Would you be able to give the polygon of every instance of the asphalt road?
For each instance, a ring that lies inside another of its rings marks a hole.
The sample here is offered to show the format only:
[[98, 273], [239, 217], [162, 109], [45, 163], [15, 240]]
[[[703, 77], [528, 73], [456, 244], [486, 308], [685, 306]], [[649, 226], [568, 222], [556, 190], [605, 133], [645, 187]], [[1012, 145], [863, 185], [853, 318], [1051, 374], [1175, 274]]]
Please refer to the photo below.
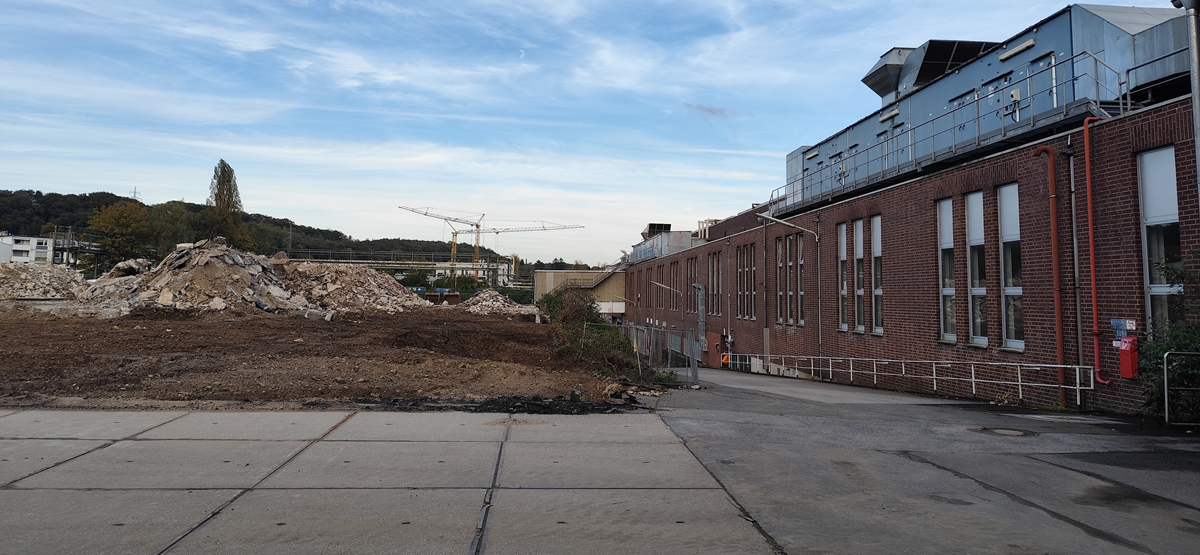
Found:
[[702, 369], [705, 389], [669, 394], [658, 403], [664, 421], [749, 514], [778, 549], [789, 554], [930, 554], [1123, 553], [1200, 554], [1200, 441], [1184, 430], [1159, 428], [1137, 419], [1049, 412], [945, 400], [779, 377]]

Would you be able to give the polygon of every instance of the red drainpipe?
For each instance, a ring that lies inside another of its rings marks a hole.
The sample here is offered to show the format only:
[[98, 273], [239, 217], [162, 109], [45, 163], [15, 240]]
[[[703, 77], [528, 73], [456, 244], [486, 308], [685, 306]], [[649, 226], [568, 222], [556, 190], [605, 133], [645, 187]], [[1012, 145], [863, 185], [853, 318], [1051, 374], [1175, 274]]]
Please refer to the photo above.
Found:
[[1059, 386], [1058, 390], [1060, 406], [1066, 407], [1066, 390], [1064, 386], [1066, 380], [1064, 344], [1059, 249], [1058, 204], [1055, 175], [1056, 171], [1054, 151], [1050, 147], [1042, 145], [1034, 151], [1035, 156], [1046, 155], [1048, 166], [1048, 182], [1051, 240], [1052, 276], [1054, 304], [1056, 351], [1056, 363], [1058, 367], [1058, 378]]
[[1096, 117], [1084, 118], [1083, 125], [1085, 167], [1085, 178], [1087, 193], [1090, 279], [1093, 328], [1092, 332], [1094, 349], [1094, 376], [1096, 381], [1105, 385], [1111, 384], [1111, 380], [1104, 380], [1100, 375], [1100, 339], [1097, 298], [1097, 279], [1095, 257], [1095, 248], [1092, 191], [1089, 127], [1091, 123], [1103, 119]]

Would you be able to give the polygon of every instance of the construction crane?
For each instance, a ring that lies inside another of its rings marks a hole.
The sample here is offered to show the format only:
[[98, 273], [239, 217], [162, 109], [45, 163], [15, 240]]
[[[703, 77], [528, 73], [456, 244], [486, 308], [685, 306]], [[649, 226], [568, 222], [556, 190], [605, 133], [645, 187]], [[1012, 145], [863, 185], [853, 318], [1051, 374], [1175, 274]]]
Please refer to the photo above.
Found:
[[[419, 214], [443, 220], [451, 227], [452, 233], [450, 265], [450, 272], [453, 277], [457, 260], [457, 235], [463, 232], [470, 231], [475, 234], [473, 263], [479, 263], [480, 238], [483, 233], [492, 233], [497, 235], [501, 233], [543, 231], [584, 228], [582, 225], [568, 225], [548, 224], [542, 220], [539, 226], [504, 228], [482, 228], [482, 220], [484, 215], [480, 214], [478, 219], [473, 221], [468, 219], [441, 215], [434, 213], [428, 208], [415, 208], [400, 206], [400, 208]], [[456, 229], [452, 222], [472, 226], [472, 230]], [[476, 280], [480, 271], [476, 267]]]

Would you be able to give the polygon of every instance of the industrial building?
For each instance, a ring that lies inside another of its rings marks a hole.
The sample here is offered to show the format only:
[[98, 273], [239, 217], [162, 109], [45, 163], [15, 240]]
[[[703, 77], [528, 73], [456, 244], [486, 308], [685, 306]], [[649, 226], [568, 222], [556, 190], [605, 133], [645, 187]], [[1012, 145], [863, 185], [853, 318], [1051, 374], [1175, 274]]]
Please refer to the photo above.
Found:
[[1187, 20], [1181, 9], [1070, 5], [1006, 40], [995, 42], [932, 40], [916, 48], [891, 48], [862, 80], [881, 97], [881, 108], [814, 145], [797, 148], [786, 157], [786, 182], [751, 208], [684, 234], [653, 224], [631, 255], [625, 289], [627, 321], [653, 327], [701, 330], [697, 350], [713, 366], [943, 395], [1129, 412], [1143, 405], [1143, 385], [1136, 380], [1136, 340], [1156, 323], [1178, 318], [1167, 299], [1176, 287], [1164, 280], [1158, 264], [1180, 264], [1182, 254], [1200, 246]]

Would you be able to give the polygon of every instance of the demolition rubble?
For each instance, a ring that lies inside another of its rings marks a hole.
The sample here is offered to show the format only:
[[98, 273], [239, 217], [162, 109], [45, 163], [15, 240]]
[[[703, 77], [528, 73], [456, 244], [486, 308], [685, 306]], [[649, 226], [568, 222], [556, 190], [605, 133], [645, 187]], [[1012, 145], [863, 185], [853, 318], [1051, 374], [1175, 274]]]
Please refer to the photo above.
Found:
[[155, 267], [145, 260], [130, 260], [117, 264], [112, 270], [89, 285], [77, 279], [72, 288], [66, 284], [60, 286], [64, 297], [74, 296], [78, 301], [112, 308], [165, 307], [187, 310], [224, 310], [228, 308], [255, 308], [267, 311], [299, 311], [311, 318], [331, 319], [336, 312], [377, 311], [395, 313], [431, 305], [388, 276], [369, 268], [290, 260], [282, 252], [271, 258], [231, 249], [222, 237], [178, 246]]
[[535, 306], [526, 306], [520, 304], [492, 289], [485, 289], [456, 306], [474, 314], [495, 315], [537, 315], [541, 311]]
[[[110, 313], [126, 313], [136, 307], [157, 307], [196, 311], [236, 309], [257, 309], [270, 312], [299, 312], [312, 319], [330, 320], [335, 314], [370, 311], [394, 314], [432, 305], [387, 275], [367, 267], [289, 259], [282, 251], [271, 258], [232, 249], [223, 238], [179, 245], [157, 265], [145, 259], [128, 260], [117, 264], [107, 273], [90, 283], [83, 281], [77, 272], [62, 267], [24, 264], [0, 264], [0, 299], [51, 298], [77, 301], [87, 306], [104, 308]], [[486, 289], [452, 308], [480, 315], [535, 316], [541, 312], [536, 306], [524, 306], [491, 289]]]
[[62, 299], [74, 299], [76, 289], [83, 287], [85, 283], [79, 273], [64, 267], [48, 265], [0, 262], [0, 299], [21, 299], [28, 298], [45, 299], [49, 298]]

